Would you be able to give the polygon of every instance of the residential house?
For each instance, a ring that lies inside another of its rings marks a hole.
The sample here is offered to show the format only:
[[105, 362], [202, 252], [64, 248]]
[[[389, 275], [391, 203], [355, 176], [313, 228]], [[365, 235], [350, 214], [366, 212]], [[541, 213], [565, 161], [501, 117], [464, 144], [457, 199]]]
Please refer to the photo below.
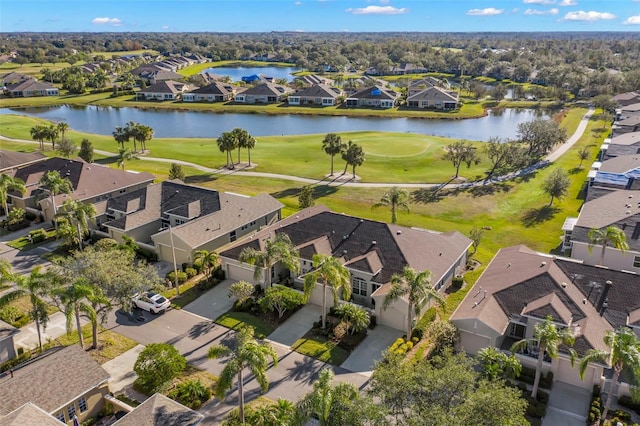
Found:
[[66, 199], [70, 198], [80, 201], [95, 204], [113, 197], [148, 185], [154, 180], [154, 176], [146, 172], [140, 173], [115, 169], [93, 163], [86, 163], [80, 160], [73, 160], [54, 157], [10, 171], [9, 175], [21, 179], [25, 184], [27, 191], [24, 195], [16, 192], [9, 193], [9, 200], [15, 207], [19, 207], [38, 214], [42, 213], [44, 219], [50, 221], [53, 217], [53, 209], [48, 191], [41, 187], [40, 180], [47, 171], [58, 171], [61, 176], [70, 180], [73, 190], [70, 195], [64, 194], [56, 195], [53, 199], [58, 209]]
[[[624, 270], [640, 273], [640, 190], [614, 190], [606, 188], [594, 188], [592, 196], [598, 195], [597, 198], [592, 198], [583, 205], [577, 218], [569, 218], [565, 221], [563, 243], [564, 249], [570, 249], [572, 258], [579, 259], [589, 265], [601, 265], [619, 271]], [[589, 237], [589, 233], [591, 229], [605, 230], [608, 226], [616, 226], [623, 230], [629, 249], [623, 252], [611, 246], [611, 243], [604, 247], [604, 257], [602, 244], [592, 244]]]
[[251, 197], [217, 191], [181, 183], [176, 180], [147, 186], [119, 197], [111, 198], [100, 205], [96, 222], [100, 224], [97, 233], [122, 242], [122, 236], [126, 235], [133, 239], [142, 247], [155, 252], [161, 260], [172, 261], [174, 253], [178, 264], [193, 262], [195, 252], [199, 250], [215, 250], [248, 234], [273, 223], [280, 219], [282, 204], [268, 194], [261, 194]]
[[434, 86], [417, 93], [407, 98], [407, 106], [411, 108], [446, 110], [454, 110], [457, 108], [459, 100], [457, 91], [447, 91], [439, 87]]
[[[312, 260], [313, 254], [323, 254], [337, 257], [349, 271], [352, 290], [352, 301], [373, 311], [377, 318], [377, 323], [405, 331], [408, 303], [403, 297], [394, 303], [386, 310], [382, 308], [384, 299], [391, 286], [390, 279], [396, 273], [400, 273], [406, 265], [418, 271], [430, 270], [432, 274], [432, 285], [439, 290], [443, 290], [466, 264], [467, 251], [472, 241], [458, 232], [442, 233], [416, 228], [408, 228], [332, 212], [323, 206], [315, 206], [296, 213], [231, 245], [220, 253], [222, 264], [228, 278], [256, 283], [265, 282], [265, 273], [270, 273], [273, 282], [293, 279], [295, 288], [302, 289], [305, 274], [313, 270]], [[259, 280], [254, 278], [254, 266], [238, 261], [241, 251], [248, 247], [262, 251], [267, 240], [279, 233], [286, 234], [299, 251], [301, 276], [294, 276], [280, 264], [273, 266], [270, 271], [263, 271]], [[321, 306], [322, 296], [321, 286], [311, 294], [310, 302]]]
[[5, 322], [0, 319], [0, 364], [8, 360], [15, 358], [16, 356], [15, 346], [13, 338], [19, 331], [18, 329]]
[[309, 87], [314, 85], [323, 84], [329, 86], [333, 85], [334, 81], [328, 78], [316, 75], [317, 74], [308, 74], [310, 75], [299, 76], [295, 77], [293, 81], [294, 85], [300, 85], [305, 87]]
[[625, 155], [631, 155], [640, 154], [640, 132], [635, 132], [627, 133], [610, 138], [606, 138], [600, 148], [599, 161], [602, 162], [609, 159]]
[[[0, 414], [2, 421], [11, 413], [15, 416], [19, 416], [21, 412], [15, 413], [27, 404], [32, 403], [64, 424], [72, 425], [74, 415], [78, 417], [79, 424], [96, 415], [104, 408], [104, 396], [109, 393], [108, 384], [109, 374], [85, 351], [78, 345], [54, 348], [47, 351], [36, 358], [20, 365], [11, 372], [6, 372], [0, 379]], [[28, 407], [29, 412], [35, 411]]]
[[[573, 333], [575, 340], [573, 349], [581, 356], [591, 349], [608, 350], [603, 340], [606, 331], [625, 326], [631, 326], [635, 331], [639, 332], [640, 280], [636, 274], [586, 265], [571, 259], [565, 259], [535, 252], [524, 246], [501, 248], [453, 314], [450, 319], [460, 332], [459, 348], [472, 355], [477, 354], [482, 348], [492, 346], [508, 352], [513, 344], [522, 339], [532, 339], [535, 325], [551, 316], [553, 323], [560, 328], [567, 328]], [[542, 364], [543, 372], [552, 371], [554, 380], [590, 390], [595, 384], [602, 385], [605, 392], [611, 384], [603, 375], [604, 366], [600, 364], [589, 364], [582, 380], [577, 365], [573, 366], [567, 348], [561, 345], [558, 358], [552, 359], [545, 357]], [[532, 343], [525, 352], [515, 354], [523, 365], [534, 368], [537, 362], [538, 346]], [[628, 393], [628, 386], [622, 386], [619, 394]]]
[[59, 96], [59, 89], [50, 83], [46, 82], [41, 82], [32, 78], [30, 79], [24, 80], [14, 84], [9, 84], [4, 86], [4, 92], [11, 97], [21, 97], [44, 96]]
[[237, 87], [229, 84], [216, 81], [208, 85], [185, 93], [181, 97], [184, 102], [222, 102], [231, 100], [234, 94], [237, 90]]
[[386, 108], [391, 108], [396, 105], [398, 94], [393, 91], [376, 85], [372, 87], [368, 87], [358, 91], [350, 95], [346, 98], [345, 105], [348, 107], [363, 107]]
[[34, 78], [28, 75], [23, 74], [15, 72], [10, 72], [8, 73], [0, 74], [0, 86], [4, 91], [8, 87], [13, 87], [19, 84], [29, 80], [33, 80]]
[[114, 423], [113, 426], [195, 426], [201, 423], [204, 418], [203, 415], [161, 394], [156, 393], [130, 412]]
[[612, 100], [613, 99], [619, 107], [623, 107], [631, 104], [640, 103], [640, 92], [631, 91], [613, 96]]
[[152, 64], [145, 64], [130, 71], [130, 72], [136, 79], [141, 80], [148, 84], [154, 85], [162, 81], [175, 80], [180, 80], [185, 77], [175, 72], [177, 68], [165, 64], [157, 63]]
[[0, 150], [0, 173], [10, 172], [10, 170], [19, 168], [34, 163], [41, 161], [47, 158], [45, 155], [40, 152], [18, 152], [14, 151]]
[[250, 88], [245, 91], [234, 96], [234, 101], [239, 103], [254, 104], [261, 104], [282, 102], [293, 90], [287, 87], [271, 83], [262, 83]]
[[177, 100], [181, 98], [183, 93], [189, 90], [188, 84], [181, 82], [170, 80], [166, 81], [161, 81], [146, 88], [142, 89], [136, 93], [136, 99], [162, 101], [173, 100]]
[[328, 106], [332, 106], [337, 105], [339, 96], [342, 96], [342, 90], [322, 84], [316, 84], [316, 85], [297, 90], [294, 94], [289, 95], [288, 100], [289, 105]]
[[409, 97], [421, 92], [429, 88], [434, 87], [440, 86], [442, 82], [438, 79], [434, 77], [429, 76], [418, 80], [412, 80], [409, 84], [408, 89], [407, 87]]
[[427, 73], [429, 71], [425, 67], [411, 63], [401, 63], [391, 67], [387, 74], [392, 75], [402, 75], [423, 73]]
[[614, 122], [612, 126], [612, 135], [615, 136], [633, 132], [637, 132], [640, 131], [640, 114], [634, 114], [620, 120]]
[[602, 162], [594, 162], [588, 174], [588, 190], [590, 191], [592, 186], [600, 186], [619, 189], [640, 189], [640, 155], [634, 154], [629, 155], [622, 155], [607, 159]]
[[61, 422], [57, 419], [32, 403], [28, 402], [5, 416], [0, 416], [0, 424], [4, 426], [30, 426], [34, 425], [41, 426], [60, 426]]

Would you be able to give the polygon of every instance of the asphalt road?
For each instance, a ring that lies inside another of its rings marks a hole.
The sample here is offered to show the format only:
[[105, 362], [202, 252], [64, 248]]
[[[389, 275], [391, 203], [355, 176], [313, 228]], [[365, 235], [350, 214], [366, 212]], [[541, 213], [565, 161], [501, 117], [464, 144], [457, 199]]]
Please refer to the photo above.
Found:
[[[182, 310], [171, 310], [163, 314], [155, 315], [138, 311], [135, 315], [140, 315], [145, 319], [141, 322], [120, 311], [112, 312], [105, 327], [143, 344], [164, 342], [173, 345], [186, 357], [189, 363], [217, 375], [222, 371], [226, 360], [210, 360], [206, 358], [208, 348], [213, 345], [223, 343], [227, 344], [233, 341], [233, 331], [216, 324], [209, 320]], [[321, 369], [327, 367], [332, 368], [338, 382], [349, 382], [360, 388], [366, 386], [368, 380], [366, 376], [335, 367], [292, 351], [286, 347], [272, 343], [279, 357], [278, 366], [268, 369], [268, 376], [270, 383], [269, 389], [265, 395], [274, 400], [281, 398], [296, 401], [312, 390], [312, 384]], [[217, 399], [198, 410], [206, 416], [204, 424], [218, 424], [231, 409], [237, 407], [238, 396], [234, 388], [221, 403]], [[252, 375], [245, 371], [245, 401], [249, 401], [261, 395], [259, 387]]]

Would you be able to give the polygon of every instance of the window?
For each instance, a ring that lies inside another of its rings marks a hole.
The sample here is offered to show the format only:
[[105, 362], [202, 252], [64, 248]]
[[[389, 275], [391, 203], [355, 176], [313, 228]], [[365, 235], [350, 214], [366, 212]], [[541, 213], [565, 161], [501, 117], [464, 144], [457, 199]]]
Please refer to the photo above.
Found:
[[245, 230], [247, 229], [249, 225], [242, 225], [241, 228], [241, 230]]
[[230, 238], [230, 242], [232, 242], [236, 241], [236, 232], [235, 230], [233, 231], [229, 234]]
[[633, 267], [638, 268], [640, 268], [640, 256], [634, 256], [633, 265]]
[[79, 411], [82, 413], [86, 411], [87, 411], [88, 407], [87, 406], [87, 402], [85, 397], [81, 397], [78, 401], [78, 403]]
[[508, 334], [509, 336], [517, 338], [522, 339], [525, 337], [525, 332], [526, 328], [524, 325], [515, 323], [510, 323], [509, 326]]
[[67, 410], [68, 418], [71, 419], [72, 419], [76, 412], [75, 406], [76, 405], [72, 404], [68, 406]]
[[357, 277], [353, 277], [352, 280], [352, 293], [355, 295], [366, 296], [367, 294], [367, 283], [364, 279]]
[[256, 221], [255, 220], [250, 222], [250, 226], [255, 226], [256, 225]]
[[65, 423], [65, 419], [64, 412], [60, 412], [55, 415], [55, 417], [56, 419], [64, 423]]

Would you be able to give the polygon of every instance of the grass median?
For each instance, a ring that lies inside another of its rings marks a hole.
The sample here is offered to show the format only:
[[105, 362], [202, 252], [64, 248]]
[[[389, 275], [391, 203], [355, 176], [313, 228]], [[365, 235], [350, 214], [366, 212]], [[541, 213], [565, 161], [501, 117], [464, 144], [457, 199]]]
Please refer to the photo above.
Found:
[[298, 353], [312, 357], [324, 362], [339, 366], [347, 359], [350, 353], [327, 339], [327, 337], [311, 329], [301, 338], [292, 345], [292, 349]]

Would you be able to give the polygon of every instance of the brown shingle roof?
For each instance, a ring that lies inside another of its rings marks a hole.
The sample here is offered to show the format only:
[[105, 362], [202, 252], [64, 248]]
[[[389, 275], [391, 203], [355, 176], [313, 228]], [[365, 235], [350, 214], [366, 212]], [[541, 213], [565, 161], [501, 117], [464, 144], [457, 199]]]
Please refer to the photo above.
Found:
[[310, 87], [303, 88], [296, 91], [292, 96], [307, 97], [312, 97], [331, 98], [335, 99], [340, 96], [341, 92], [340, 89], [331, 87], [323, 84], [317, 84]]
[[26, 403], [26, 404], [3, 417], [0, 417], [0, 425], [5, 426], [62, 426], [61, 422], [32, 403]]
[[97, 387], [108, 380], [109, 374], [83, 350], [77, 345], [72, 345], [67, 347], [51, 350], [35, 359], [24, 364], [14, 370], [13, 377], [7, 376], [0, 380], [0, 414], [7, 414], [28, 402], [32, 402], [47, 412], [54, 412], [92, 389]]
[[45, 155], [39, 152], [33, 152], [29, 153], [0, 150], [0, 171], [14, 168], [18, 167], [45, 159], [46, 157]]
[[411, 96], [407, 100], [407, 102], [411, 101], [428, 100], [440, 100], [448, 102], [458, 102], [458, 97], [451, 93], [446, 91], [439, 87], [430, 87]]
[[173, 94], [182, 93], [184, 89], [188, 89], [188, 85], [184, 83], [171, 80], [165, 80], [149, 86], [145, 89], [141, 89], [138, 93], [169, 93]]
[[267, 82], [268, 83], [262, 83], [250, 88], [243, 92], [243, 94], [248, 95], [260, 96], [267, 95], [271, 95], [280, 96], [292, 92], [292, 89], [284, 86], [271, 83]]
[[582, 207], [576, 225], [580, 227], [602, 229], [630, 216], [640, 215], [640, 193], [637, 191], [621, 190], [617, 190], [601, 196], [585, 203]]
[[396, 100], [397, 96], [396, 92], [387, 89], [380, 86], [375, 86], [362, 89], [350, 95], [348, 98], [359, 99], [375, 99]]
[[204, 416], [161, 394], [156, 393], [132, 411], [113, 424], [113, 426], [196, 426], [203, 420]]

